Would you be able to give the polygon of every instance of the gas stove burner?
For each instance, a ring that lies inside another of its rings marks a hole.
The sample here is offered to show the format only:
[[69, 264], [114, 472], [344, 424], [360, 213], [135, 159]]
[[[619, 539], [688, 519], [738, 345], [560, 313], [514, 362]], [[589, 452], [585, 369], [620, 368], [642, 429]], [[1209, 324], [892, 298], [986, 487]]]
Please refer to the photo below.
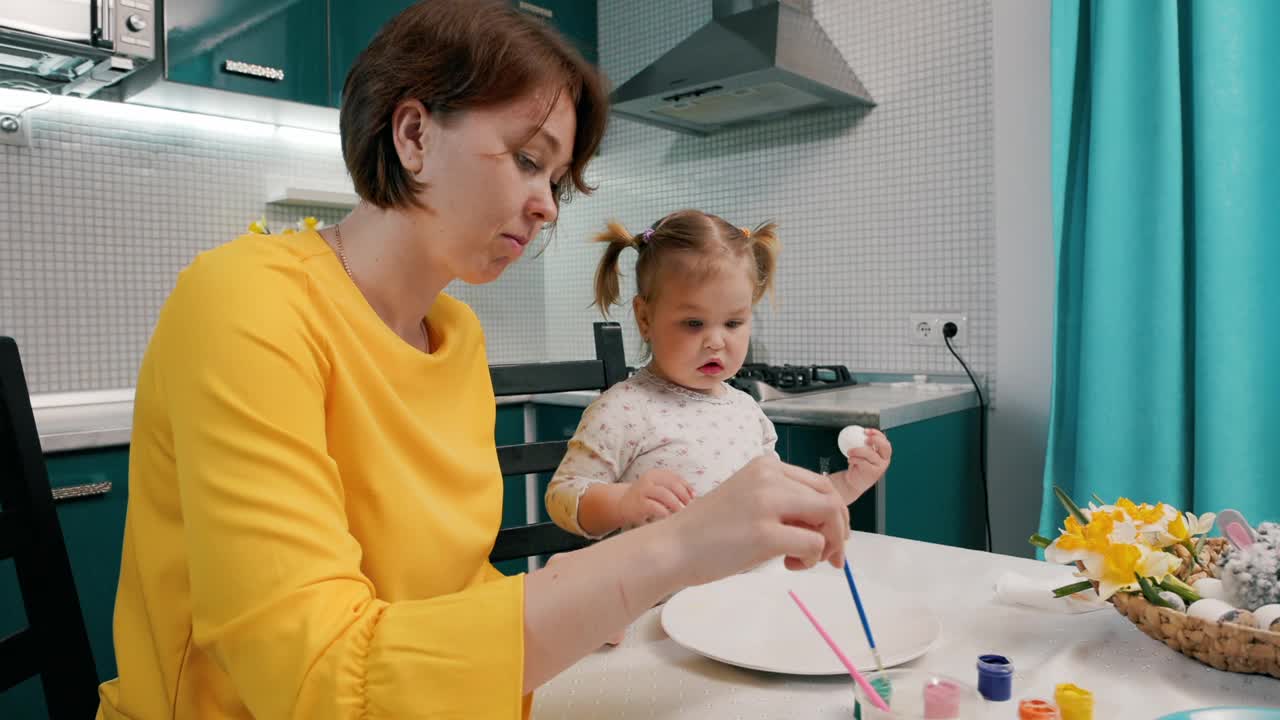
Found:
[[730, 385], [747, 392], [760, 401], [802, 393], [829, 390], [857, 384], [846, 366], [824, 366], [816, 365], [802, 366], [786, 364], [782, 365], [772, 365], [760, 363], [744, 364], [735, 377], [728, 381]]

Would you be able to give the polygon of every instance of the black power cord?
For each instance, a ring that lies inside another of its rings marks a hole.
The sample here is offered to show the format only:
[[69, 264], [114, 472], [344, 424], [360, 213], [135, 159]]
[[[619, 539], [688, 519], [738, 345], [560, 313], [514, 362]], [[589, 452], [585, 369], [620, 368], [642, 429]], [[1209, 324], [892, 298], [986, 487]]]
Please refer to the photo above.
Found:
[[942, 332], [944, 341], [948, 349], [964, 369], [978, 395], [980, 411], [979, 425], [980, 435], [979, 450], [980, 470], [983, 498], [984, 522], [986, 538], [986, 548], [989, 553], [993, 548], [990, 512], [990, 502], [987, 477], [987, 412], [986, 403], [980, 387], [970, 369], [951, 344], [950, 339], [956, 336], [958, 332], [958, 326], [952, 322], [946, 322], [943, 326]]

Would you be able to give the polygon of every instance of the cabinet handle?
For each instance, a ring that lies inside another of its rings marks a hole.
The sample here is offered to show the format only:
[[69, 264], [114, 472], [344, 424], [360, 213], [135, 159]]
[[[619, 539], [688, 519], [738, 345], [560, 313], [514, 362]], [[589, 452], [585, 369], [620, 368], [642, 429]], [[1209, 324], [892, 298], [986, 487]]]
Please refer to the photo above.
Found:
[[223, 68], [225, 72], [249, 76], [276, 82], [284, 80], [285, 76], [284, 70], [277, 68], [228, 59], [224, 63]]
[[59, 502], [108, 494], [112, 488], [112, 483], [108, 481], [53, 488], [52, 492], [53, 500]]

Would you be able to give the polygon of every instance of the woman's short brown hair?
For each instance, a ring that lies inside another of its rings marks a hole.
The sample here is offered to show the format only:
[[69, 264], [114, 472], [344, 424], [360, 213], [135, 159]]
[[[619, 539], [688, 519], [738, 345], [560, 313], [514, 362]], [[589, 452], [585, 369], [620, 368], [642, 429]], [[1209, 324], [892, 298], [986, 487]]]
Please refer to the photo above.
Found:
[[576, 130], [568, 183], [561, 183], [559, 202], [575, 189], [588, 194], [592, 189], [583, 178], [585, 167], [599, 145], [607, 123], [608, 99], [603, 76], [553, 29], [513, 7], [508, 0], [420, 0], [387, 23], [358, 56], [344, 83], [340, 114], [340, 132], [344, 159], [357, 193], [363, 200], [381, 208], [421, 207], [416, 194], [422, 187], [401, 165], [395, 148], [391, 121], [394, 108], [405, 99], [419, 99], [429, 111], [443, 115], [510, 102], [540, 87], [556, 84], [573, 99], [576, 112]]

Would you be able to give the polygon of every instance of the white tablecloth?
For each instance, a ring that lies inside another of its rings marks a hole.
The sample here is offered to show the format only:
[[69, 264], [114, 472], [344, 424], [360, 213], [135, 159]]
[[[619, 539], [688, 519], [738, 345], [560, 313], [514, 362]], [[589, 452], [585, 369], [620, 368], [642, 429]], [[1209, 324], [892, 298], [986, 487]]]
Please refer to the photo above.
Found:
[[[1013, 702], [987, 704], [987, 718], [1017, 718], [1016, 700], [1026, 697], [1051, 698], [1055, 684], [1070, 681], [1094, 692], [1096, 720], [1149, 720], [1177, 710], [1226, 705], [1280, 706], [1280, 680], [1221, 672], [1192, 661], [1144, 635], [1113, 609], [1070, 616], [1001, 603], [994, 596], [996, 578], [1010, 570], [1029, 576], [1054, 574], [1060, 569], [1040, 562], [856, 532], [849, 542], [850, 562], [859, 577], [901, 589], [920, 588], [919, 598], [939, 615], [944, 632], [940, 642], [930, 653], [908, 665], [976, 683], [975, 661], [979, 654], [993, 652], [1008, 656], [1015, 667]], [[688, 652], [667, 638], [661, 627], [658, 607], [632, 625], [622, 646], [597, 651], [542, 688], [535, 697], [534, 719], [644, 719], [753, 720], [780, 719], [848, 720], [853, 709], [850, 679], [793, 677], [743, 670]]]

